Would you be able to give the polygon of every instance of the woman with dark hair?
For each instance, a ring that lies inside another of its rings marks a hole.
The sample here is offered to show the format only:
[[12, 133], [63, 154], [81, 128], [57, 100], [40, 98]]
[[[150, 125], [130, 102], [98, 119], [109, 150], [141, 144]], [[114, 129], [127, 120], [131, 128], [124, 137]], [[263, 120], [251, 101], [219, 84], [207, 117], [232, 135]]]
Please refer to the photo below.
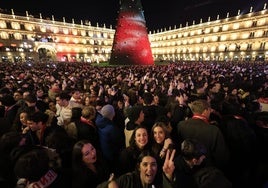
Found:
[[120, 165], [118, 174], [121, 175], [125, 173], [133, 171], [135, 168], [135, 167], [138, 157], [143, 150], [146, 150], [151, 148], [149, 142], [149, 135], [146, 127], [140, 125], [135, 128], [130, 139], [130, 145], [122, 151], [120, 155], [119, 162]]
[[[175, 168], [173, 160], [175, 155], [175, 150], [168, 150], [162, 170], [163, 171], [159, 171], [159, 167], [158, 158], [152, 151], [148, 150], [143, 150], [137, 158], [137, 162], [135, 163], [136, 167], [134, 171], [124, 174], [115, 180], [113, 180], [110, 178], [108, 182], [104, 182], [96, 188], [111, 187], [112, 182], [114, 187], [123, 188], [169, 188], [173, 187], [174, 180], [173, 175]], [[159, 172], [163, 172], [162, 174]], [[113, 184], [116, 183], [116, 185]]]
[[107, 170], [105, 162], [101, 159], [101, 157], [99, 153], [92, 144], [89, 140], [79, 140], [81, 141], [76, 142], [73, 148], [72, 155], [72, 187], [74, 188], [78, 188], [95, 187], [102, 182], [108, 179], [109, 177], [110, 172]]

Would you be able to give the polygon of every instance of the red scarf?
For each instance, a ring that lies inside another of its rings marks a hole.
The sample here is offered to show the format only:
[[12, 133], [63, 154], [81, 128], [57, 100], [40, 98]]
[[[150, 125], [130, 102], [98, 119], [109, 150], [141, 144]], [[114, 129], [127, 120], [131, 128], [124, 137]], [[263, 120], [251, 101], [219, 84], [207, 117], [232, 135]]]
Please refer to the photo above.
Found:
[[56, 174], [53, 170], [49, 170], [45, 175], [41, 177], [39, 181], [30, 183], [30, 182], [25, 179], [19, 179], [17, 183], [17, 185], [24, 185], [25, 187], [26, 188], [46, 188], [54, 182], [57, 177], [57, 172]]
[[194, 114], [192, 118], [193, 119], [199, 119], [207, 123], [208, 124], [209, 124], [209, 120], [204, 116], [202, 115]]
[[80, 121], [93, 127], [96, 128], [94, 123], [90, 120], [87, 119], [83, 117], [82, 118], [81, 116]]

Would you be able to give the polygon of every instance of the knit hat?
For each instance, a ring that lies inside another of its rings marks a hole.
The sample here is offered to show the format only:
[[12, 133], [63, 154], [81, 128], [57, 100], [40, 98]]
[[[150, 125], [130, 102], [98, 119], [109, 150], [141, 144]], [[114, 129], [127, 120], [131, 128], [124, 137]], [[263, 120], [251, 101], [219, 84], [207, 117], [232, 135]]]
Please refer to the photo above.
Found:
[[142, 107], [140, 106], [134, 106], [130, 108], [128, 108], [127, 112], [127, 116], [130, 121], [131, 122], [135, 122], [139, 117], [142, 110]]
[[102, 116], [106, 118], [111, 119], [115, 116], [115, 111], [113, 106], [109, 104], [106, 105], [105, 104], [102, 108], [100, 112]]

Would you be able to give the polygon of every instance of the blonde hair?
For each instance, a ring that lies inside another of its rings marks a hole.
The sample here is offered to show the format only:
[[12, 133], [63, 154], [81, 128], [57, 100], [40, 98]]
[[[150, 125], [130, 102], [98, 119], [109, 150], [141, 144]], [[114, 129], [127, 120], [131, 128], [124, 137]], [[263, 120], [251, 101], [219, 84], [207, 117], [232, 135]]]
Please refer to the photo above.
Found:
[[87, 119], [93, 120], [95, 118], [96, 114], [96, 110], [94, 106], [85, 106], [82, 110], [82, 117], [86, 118]]
[[201, 99], [197, 99], [199, 100], [196, 100], [189, 104], [189, 106], [192, 112], [195, 113], [201, 114], [206, 110], [210, 108], [210, 103], [209, 105], [208, 101]]

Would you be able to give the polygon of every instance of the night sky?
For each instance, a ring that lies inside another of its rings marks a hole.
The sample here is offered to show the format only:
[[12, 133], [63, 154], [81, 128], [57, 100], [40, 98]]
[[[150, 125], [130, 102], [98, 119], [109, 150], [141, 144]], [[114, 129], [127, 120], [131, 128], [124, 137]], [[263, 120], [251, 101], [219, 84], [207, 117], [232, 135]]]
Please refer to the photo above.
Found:
[[[215, 20], [219, 13], [220, 18], [225, 18], [228, 11], [232, 17], [237, 14], [239, 8], [242, 14], [244, 12], [249, 12], [250, 7], [253, 6], [254, 10], [261, 10], [265, 2], [268, 4], [268, 0], [141, 0], [147, 27], [149, 31], [165, 28], [174, 27], [175, 24], [178, 27], [181, 23], [184, 27], [187, 21], [191, 25], [194, 19], [196, 24], [200, 21], [201, 17], [204, 23], [210, 15], [211, 20]], [[61, 21], [64, 16], [66, 21], [71, 23], [71, 20], [74, 19], [76, 23], [80, 23], [80, 20], [89, 20], [94, 27], [98, 23], [101, 27], [104, 23], [107, 27], [111, 25], [114, 27], [116, 25], [119, 8], [119, 0], [77, 0], [73, 1], [51, 0], [1, 0], [0, 7], [3, 11], [10, 11], [12, 7], [17, 15], [25, 15], [26, 10], [32, 15], [39, 18], [39, 13], [41, 13], [43, 18], [51, 17], [53, 14], [56, 21]]]

